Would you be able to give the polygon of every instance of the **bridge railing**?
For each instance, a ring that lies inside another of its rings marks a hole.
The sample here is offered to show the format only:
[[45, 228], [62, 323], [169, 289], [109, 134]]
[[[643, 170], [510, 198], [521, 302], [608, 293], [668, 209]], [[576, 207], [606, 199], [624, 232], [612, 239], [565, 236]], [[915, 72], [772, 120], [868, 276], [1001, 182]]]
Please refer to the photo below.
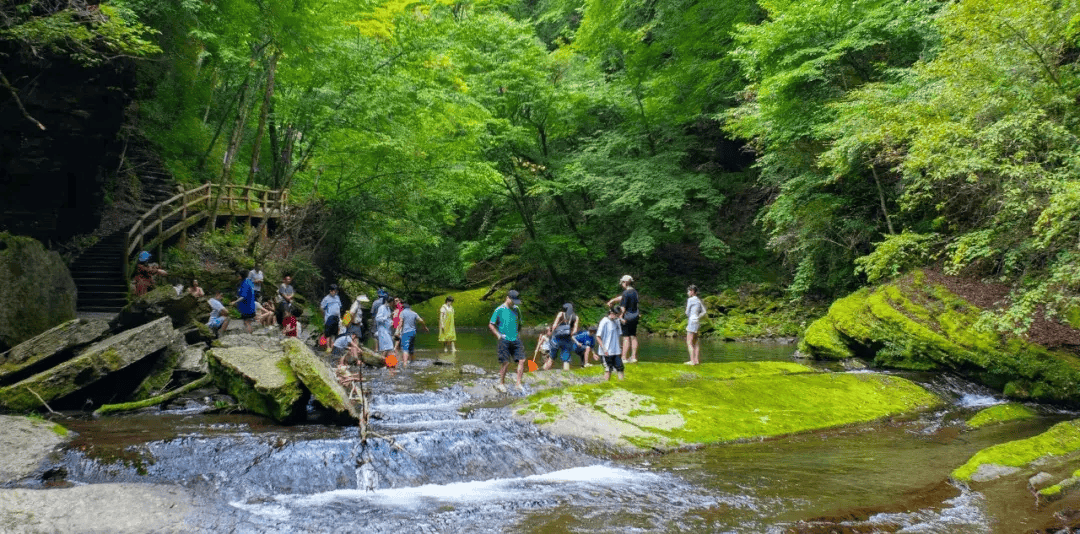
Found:
[[139, 251], [157, 248], [157, 258], [161, 256], [161, 248], [165, 241], [211, 215], [216, 194], [221, 193], [217, 205], [217, 216], [241, 216], [261, 218], [282, 216], [287, 206], [288, 190], [274, 190], [263, 187], [232, 184], [222, 185], [208, 183], [194, 189], [184, 191], [152, 207], [130, 228], [125, 240], [123, 260], [125, 279], [130, 279], [134, 271]]

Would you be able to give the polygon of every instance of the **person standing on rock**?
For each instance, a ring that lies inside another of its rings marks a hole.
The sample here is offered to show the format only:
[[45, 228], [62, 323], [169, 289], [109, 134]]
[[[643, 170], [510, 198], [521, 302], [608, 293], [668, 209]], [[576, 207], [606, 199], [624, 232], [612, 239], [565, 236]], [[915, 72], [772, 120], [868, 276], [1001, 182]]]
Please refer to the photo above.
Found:
[[257, 263], [248, 273], [248, 277], [252, 282], [255, 294], [255, 300], [261, 302], [262, 300], [262, 286], [264, 279], [264, 274], [259, 265]]
[[577, 345], [574, 335], [579, 327], [579, 318], [574, 312], [573, 303], [564, 303], [562, 310], [557, 314], [552, 323], [551, 337], [553, 345], [551, 353], [552, 361], [558, 355], [564, 370], [569, 370], [571, 355]]
[[698, 286], [691, 284], [687, 289], [687, 293], [688, 299], [686, 304], [685, 313], [688, 317], [686, 341], [689, 355], [689, 361], [684, 363], [690, 365], [700, 365], [700, 343], [699, 332], [701, 319], [706, 317], [707, 312], [701, 300], [698, 296]]
[[516, 386], [519, 391], [524, 391], [522, 380], [526, 358], [523, 344], [520, 338], [521, 321], [519, 292], [515, 290], [509, 290], [503, 304], [494, 310], [489, 323], [489, 330], [498, 338], [497, 354], [501, 367], [499, 372], [500, 383], [495, 386], [501, 392], [506, 392], [505, 381], [505, 376], [511, 360], [517, 363], [516, 378]]
[[220, 337], [222, 331], [227, 331], [228, 326], [230, 319], [227, 309], [221, 301], [222, 297], [222, 291], [217, 290], [208, 301], [211, 308], [211, 313], [207, 325], [213, 332], [216, 336]]
[[622, 310], [620, 318], [621, 324], [622, 347], [621, 354], [628, 356], [625, 363], [637, 363], [638, 342], [637, 331], [640, 314], [638, 304], [638, 293], [633, 286], [634, 280], [630, 275], [624, 275], [620, 280], [620, 284], [623, 289], [622, 294], [609, 300], [606, 305], [612, 306], [618, 302]]
[[363, 329], [363, 320], [364, 316], [362, 306], [363, 303], [370, 302], [366, 294], [361, 294], [354, 299], [348, 312], [349, 319], [349, 323], [346, 327], [346, 332], [355, 332], [362, 343], [364, 338]]
[[378, 329], [375, 323], [376, 316], [377, 316], [381, 307], [387, 302], [389, 295], [385, 288], [381, 288], [377, 290], [377, 298], [372, 304], [370, 311], [371, 320], [372, 322], [370, 330], [373, 334], [373, 338], [375, 339], [376, 351], [378, 351]]
[[377, 344], [376, 345], [377, 351], [381, 352], [385, 358], [394, 352], [394, 342], [391, 331], [392, 319], [391, 305], [388, 302], [378, 307], [375, 318]]
[[254, 295], [254, 289], [251, 280], [247, 277], [247, 273], [240, 271], [238, 275], [240, 286], [237, 291], [238, 298], [231, 303], [232, 306], [236, 306], [239, 311], [244, 322], [246, 331], [250, 334], [253, 330], [252, 323], [255, 317], [258, 304]]
[[[320, 307], [323, 313], [324, 325], [323, 335], [329, 340], [333, 340], [337, 338], [339, 328], [341, 308], [341, 303], [340, 298], [337, 294], [338, 290], [337, 284], [330, 284], [329, 293], [321, 300]], [[329, 352], [330, 349], [329, 345], [327, 351]]]
[[600, 321], [597, 331], [598, 342], [597, 347], [597, 352], [601, 357], [604, 368], [604, 382], [610, 380], [612, 369], [617, 372], [619, 381], [624, 379], [624, 367], [621, 357], [620, 337], [622, 336], [620, 319], [624, 311], [617, 305], [610, 308], [607, 316]]
[[423, 324], [426, 332], [429, 330], [424, 320], [413, 310], [407, 302], [402, 301], [403, 308], [400, 314], [400, 332], [402, 356], [402, 366], [406, 367], [411, 359], [415, 351], [416, 322], [418, 321]]
[[360, 361], [360, 352], [358, 336], [355, 332], [348, 332], [338, 337], [333, 343], [333, 347], [331, 355], [339, 358], [338, 367], [345, 365], [347, 361], [346, 356], [352, 357], [353, 361], [359, 363]]
[[454, 296], [447, 296], [443, 305], [440, 309], [439, 326], [439, 341], [443, 343], [444, 353], [448, 352], [456, 352], [455, 341], [456, 343], [455, 311], [453, 307]]
[[291, 283], [292, 279], [291, 275], [285, 274], [282, 284], [279, 285], [276, 297], [276, 311], [278, 322], [283, 324], [283, 321], [290, 312], [295, 291]]

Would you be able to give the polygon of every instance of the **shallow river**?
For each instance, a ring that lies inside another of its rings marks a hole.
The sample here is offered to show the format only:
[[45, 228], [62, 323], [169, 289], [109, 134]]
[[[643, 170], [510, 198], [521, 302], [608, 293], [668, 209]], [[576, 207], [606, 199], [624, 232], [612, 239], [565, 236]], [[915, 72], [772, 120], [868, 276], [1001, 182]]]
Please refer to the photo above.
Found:
[[[464, 363], [496, 370], [492, 337], [482, 332], [460, 332], [455, 366], [432, 364], [436, 356], [444, 357], [433, 334], [420, 334], [417, 364], [404, 371], [369, 371], [375, 409], [384, 418], [373, 422], [373, 430], [395, 441], [373, 440], [361, 448], [356, 429], [309, 424], [283, 427], [249, 415], [209, 415], [179, 410], [77, 421], [69, 425], [79, 436], [59, 463], [71, 484], [128, 481], [175, 483], [194, 489], [205, 502], [194, 522], [212, 532], [718, 532], [912, 532], [986, 533], [1031, 531], [1027, 517], [987, 503], [981, 494], [951, 486], [947, 474], [985, 446], [1037, 434], [1069, 414], [1052, 413], [1036, 420], [973, 431], [960, 431], [963, 419], [1000, 399], [966, 382], [942, 377], [923, 382], [951, 402], [946, 409], [905, 419], [770, 440], [712, 446], [686, 452], [618, 458], [512, 421], [505, 405], [472, 406], [461, 384], [478, 379], [458, 370]], [[702, 343], [702, 361], [791, 360], [793, 345]], [[677, 362], [685, 360], [685, 346], [680, 340], [642, 339], [641, 360]]]

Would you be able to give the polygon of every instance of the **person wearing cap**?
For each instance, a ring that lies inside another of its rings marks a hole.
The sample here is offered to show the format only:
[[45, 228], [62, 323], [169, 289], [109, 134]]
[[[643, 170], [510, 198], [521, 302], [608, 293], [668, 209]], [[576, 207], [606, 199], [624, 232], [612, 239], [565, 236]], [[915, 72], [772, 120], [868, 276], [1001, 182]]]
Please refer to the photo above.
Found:
[[239, 311], [244, 322], [246, 331], [250, 334], [253, 330], [252, 326], [252, 322], [255, 317], [258, 304], [254, 296], [254, 290], [251, 280], [247, 277], [247, 273], [239, 270], [238, 275], [240, 286], [237, 291], [237, 299], [230, 304], [236, 306]]
[[320, 303], [320, 309], [323, 311], [324, 327], [323, 335], [329, 340], [336, 339], [339, 329], [341, 306], [342, 305], [338, 294], [338, 288], [337, 284], [330, 284], [328, 294], [324, 297]]
[[505, 376], [511, 360], [517, 362], [516, 379], [516, 385], [519, 391], [524, 391], [522, 380], [526, 358], [523, 344], [520, 338], [521, 320], [519, 306], [521, 302], [518, 291], [510, 290], [502, 304], [494, 310], [489, 323], [489, 329], [498, 339], [497, 353], [500, 364], [500, 383], [495, 387], [501, 392], [506, 392], [505, 381]]
[[440, 308], [439, 327], [439, 335], [438, 340], [444, 344], [444, 352], [456, 352], [455, 341], [456, 341], [455, 312], [453, 306], [454, 296], [447, 296], [444, 305]]
[[167, 272], [156, 265], [150, 263], [151, 255], [148, 251], [142, 251], [138, 256], [138, 262], [136, 268], [136, 273], [133, 279], [134, 287], [134, 292], [137, 296], [141, 296], [145, 294], [154, 287], [154, 276], [159, 275], [167, 275]]
[[634, 280], [630, 275], [623, 275], [620, 280], [620, 285], [623, 289], [622, 294], [611, 299], [606, 303], [610, 307], [618, 302], [622, 311], [620, 316], [622, 343], [622, 355], [627, 356], [626, 363], [637, 363], [638, 342], [637, 335], [637, 330], [640, 314], [638, 304], [638, 293], [633, 286]]

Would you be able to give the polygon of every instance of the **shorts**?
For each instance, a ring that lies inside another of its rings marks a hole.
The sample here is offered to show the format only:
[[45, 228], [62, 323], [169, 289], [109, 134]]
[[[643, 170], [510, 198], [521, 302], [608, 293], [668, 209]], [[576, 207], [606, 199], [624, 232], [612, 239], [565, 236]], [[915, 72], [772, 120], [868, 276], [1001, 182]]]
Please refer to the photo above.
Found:
[[401, 347], [402, 351], [410, 354], [414, 352], [414, 344], [416, 333], [416, 331], [412, 331], [408, 332], [403, 332], [401, 335]]
[[241, 313], [241, 319], [246, 320], [252, 319], [255, 318], [255, 312], [248, 314]]
[[342, 348], [334, 347], [331, 352], [331, 356], [341, 356], [348, 352], [348, 348], [346, 347], [347, 348]]
[[517, 362], [525, 359], [524, 348], [523, 344], [521, 340], [510, 341], [505, 339], [500, 339], [498, 343], [497, 350], [498, 359], [500, 363], [507, 363], [511, 361]]
[[221, 327], [224, 322], [224, 317], [220, 316], [216, 317], [212, 317], [207, 324], [208, 327], [215, 330]]
[[349, 325], [346, 329], [346, 333], [349, 334], [355, 333], [358, 337], [362, 337], [362, 326], [354, 323]]
[[335, 315], [327, 318], [324, 324], [324, 328], [323, 332], [325, 336], [332, 338], [336, 338], [338, 334], [340, 318]]
[[688, 322], [686, 330], [689, 333], [698, 333], [700, 326], [700, 322], [696, 321]]
[[631, 319], [625, 319], [625, 322], [621, 326], [621, 337], [627, 337], [636, 336], [638, 324], [640, 316], [636, 316]]
[[602, 362], [605, 372], [609, 373], [614, 370], [620, 373], [624, 372], [624, 367], [620, 353], [616, 355], [606, 356], [602, 356]]
[[566, 362], [570, 362], [570, 356], [576, 346], [575, 342], [570, 338], [555, 338], [555, 345], [558, 349], [552, 351], [552, 356], [553, 360], [556, 352], [557, 352], [561, 361]]

